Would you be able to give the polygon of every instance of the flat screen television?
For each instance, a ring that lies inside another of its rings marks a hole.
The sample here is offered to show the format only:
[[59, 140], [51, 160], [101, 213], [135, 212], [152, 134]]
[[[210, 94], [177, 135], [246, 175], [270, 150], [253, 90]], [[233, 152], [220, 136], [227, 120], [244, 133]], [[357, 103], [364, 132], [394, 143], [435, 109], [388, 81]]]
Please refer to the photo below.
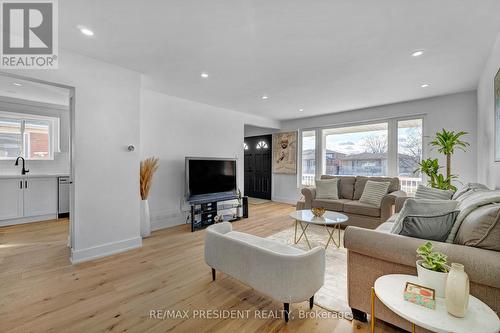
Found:
[[186, 157], [185, 161], [186, 189], [186, 198], [189, 202], [232, 199], [237, 197], [236, 159], [212, 158]]

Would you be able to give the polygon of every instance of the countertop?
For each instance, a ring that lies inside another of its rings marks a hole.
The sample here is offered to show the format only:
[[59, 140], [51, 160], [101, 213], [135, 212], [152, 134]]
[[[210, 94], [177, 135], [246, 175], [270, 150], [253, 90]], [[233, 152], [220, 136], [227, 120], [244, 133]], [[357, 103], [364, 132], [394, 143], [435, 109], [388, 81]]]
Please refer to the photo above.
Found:
[[71, 176], [69, 174], [61, 173], [52, 173], [40, 174], [36, 173], [30, 174], [32, 173], [28, 173], [24, 175], [18, 174], [0, 174], [0, 179], [17, 179], [24, 178], [22, 179], [29, 178], [50, 178], [55, 177], [53, 178], [62, 177], [67, 177]]

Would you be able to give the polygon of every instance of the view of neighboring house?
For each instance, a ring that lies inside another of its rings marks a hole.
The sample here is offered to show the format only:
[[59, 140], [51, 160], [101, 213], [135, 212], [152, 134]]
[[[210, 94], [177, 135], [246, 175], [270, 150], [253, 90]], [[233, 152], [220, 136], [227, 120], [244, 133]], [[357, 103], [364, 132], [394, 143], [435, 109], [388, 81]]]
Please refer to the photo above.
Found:
[[[385, 175], [387, 171], [388, 156], [387, 153], [374, 153], [366, 152], [354, 154], [344, 154], [327, 149], [324, 156], [326, 157], [325, 166], [325, 173], [331, 175], [357, 175], [372, 176]], [[421, 158], [398, 153], [398, 170], [400, 175], [405, 176], [417, 176], [414, 172], [418, 167], [418, 162]], [[315, 153], [313, 149], [303, 150], [302, 167], [303, 174], [315, 175]]]

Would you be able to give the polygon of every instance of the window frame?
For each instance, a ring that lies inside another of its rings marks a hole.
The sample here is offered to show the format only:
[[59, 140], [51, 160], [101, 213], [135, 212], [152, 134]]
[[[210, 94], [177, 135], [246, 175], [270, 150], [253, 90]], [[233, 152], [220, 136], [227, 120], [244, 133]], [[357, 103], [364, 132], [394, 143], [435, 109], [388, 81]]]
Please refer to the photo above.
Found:
[[[60, 118], [58, 117], [38, 115], [30, 113], [17, 113], [0, 110], [0, 119], [13, 119], [21, 122], [21, 157], [28, 161], [53, 161], [55, 158], [55, 153], [60, 151]], [[49, 125], [48, 133], [49, 139], [49, 143], [48, 147], [49, 153], [47, 158], [31, 158], [27, 156], [26, 142], [26, 137], [25, 124], [30, 121], [48, 121]], [[16, 160], [19, 157], [4, 157], [0, 156], [0, 161]]]
[[[300, 136], [300, 146], [298, 160], [299, 165], [297, 179], [297, 188], [299, 189], [308, 186], [302, 185], [302, 132], [315, 131], [316, 135], [316, 149], [315, 153], [316, 161], [316, 166], [315, 175], [317, 179], [324, 174], [326, 166], [326, 161], [324, 157], [326, 146], [326, 141], [323, 134], [323, 130], [347, 127], [367, 125], [381, 123], [387, 123], [388, 147], [387, 155], [388, 153], [387, 177], [399, 177], [398, 170], [398, 125], [399, 121], [411, 120], [416, 119], [421, 119], [422, 123], [422, 160], [428, 157], [428, 148], [424, 141], [426, 130], [426, 114], [416, 114], [401, 117], [379, 118], [373, 119], [366, 121], [359, 121], [339, 123], [334, 125], [329, 125], [314, 127], [303, 128], [299, 130]], [[425, 175], [422, 175], [422, 182], [425, 182]]]

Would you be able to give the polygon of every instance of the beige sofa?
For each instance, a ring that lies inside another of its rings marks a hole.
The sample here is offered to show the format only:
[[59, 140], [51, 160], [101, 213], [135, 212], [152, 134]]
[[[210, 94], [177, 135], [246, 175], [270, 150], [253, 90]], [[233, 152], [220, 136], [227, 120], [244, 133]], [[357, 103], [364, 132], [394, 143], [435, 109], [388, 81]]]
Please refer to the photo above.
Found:
[[[390, 233], [394, 217], [387, 221], [374, 230], [352, 227], [346, 228], [344, 236], [344, 244], [347, 249], [348, 302], [356, 319], [361, 320], [366, 320], [366, 313], [370, 313], [370, 295], [372, 286], [378, 277], [389, 274], [405, 274], [416, 275], [416, 248], [425, 242], [425, 240]], [[490, 249], [495, 248], [500, 232], [500, 204], [491, 204], [477, 209], [467, 215], [459, 230], [458, 239], [463, 238], [460, 234], [469, 233], [471, 227], [476, 229], [481, 220], [488, 219], [492, 223], [490, 228], [489, 241], [484, 238], [471, 241], [466, 245], [474, 245], [477, 247], [432, 241], [434, 249], [448, 255], [449, 262], [458, 262], [464, 264], [470, 280], [470, 293], [487, 304], [498, 313], [500, 309], [500, 252]], [[395, 314], [377, 300], [375, 305], [377, 318], [407, 330], [411, 331], [411, 324]], [[404, 199], [396, 199], [396, 212], [400, 209]], [[428, 332], [425, 330], [417, 327], [417, 332]]]
[[[313, 207], [317, 207], [326, 208], [327, 210], [341, 212], [349, 217], [349, 219], [346, 225], [351, 226], [356, 226], [370, 229], [374, 229], [393, 215], [396, 198], [401, 197], [406, 197], [406, 193], [400, 190], [400, 185], [399, 178], [395, 177], [376, 177], [354, 176], [336, 176], [322, 175], [320, 179], [326, 179], [339, 178], [339, 200], [317, 199], [315, 188], [309, 187], [303, 188], [301, 191], [304, 197], [303, 209], [309, 209]], [[361, 195], [368, 180], [377, 181], [386, 181], [390, 182], [389, 192], [383, 199], [380, 207], [364, 203], [359, 202]]]

